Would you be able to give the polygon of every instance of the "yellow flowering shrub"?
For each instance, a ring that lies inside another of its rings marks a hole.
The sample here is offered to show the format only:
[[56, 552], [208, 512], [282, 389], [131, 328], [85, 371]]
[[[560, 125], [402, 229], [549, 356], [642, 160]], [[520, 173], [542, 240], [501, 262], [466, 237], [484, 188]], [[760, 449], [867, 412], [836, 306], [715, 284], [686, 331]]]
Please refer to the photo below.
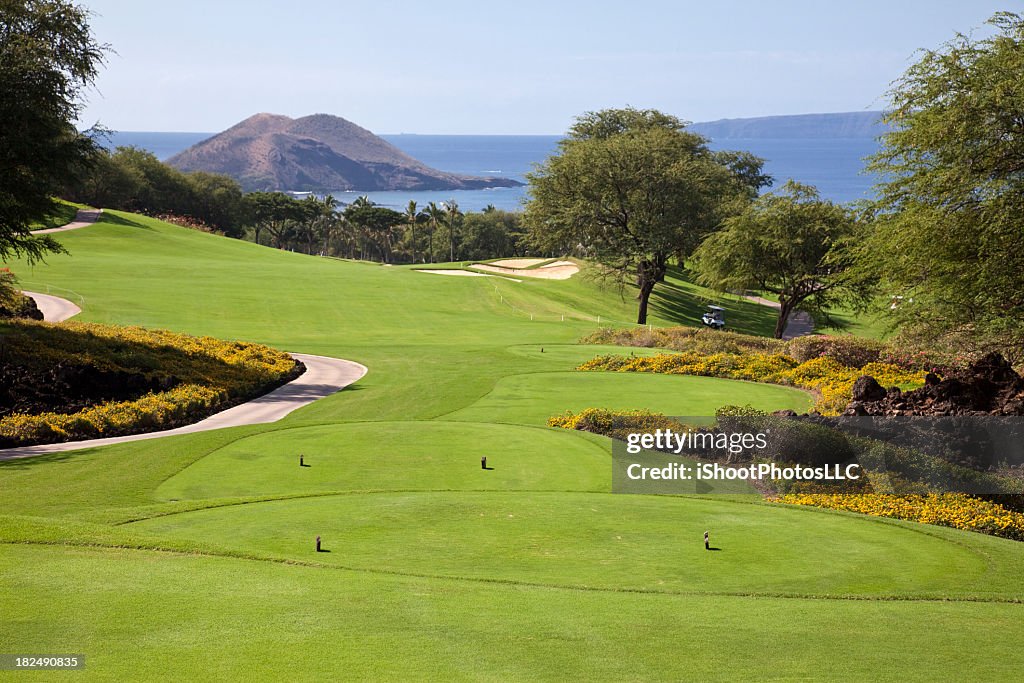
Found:
[[634, 432], [652, 432], [660, 428], [680, 429], [680, 423], [661, 414], [643, 410], [612, 410], [596, 408], [588, 408], [578, 413], [567, 412], [548, 419], [548, 426], [567, 429], [585, 431], [625, 440], [627, 434]]
[[195, 421], [227, 407], [264, 393], [296, 376], [301, 369], [290, 355], [263, 345], [179, 334], [163, 330], [84, 323], [60, 323], [11, 322], [0, 341], [4, 362], [23, 368], [86, 366], [109, 372], [133, 373], [154, 380], [165, 391], [152, 391], [131, 400], [109, 400], [71, 412], [10, 413], [0, 418], [0, 444], [24, 445], [120, 435], [171, 428]]
[[787, 504], [811, 506], [855, 512], [868, 515], [900, 519], [979, 532], [1017, 540], [1024, 540], [1024, 514], [1007, 509], [1000, 505], [959, 493], [933, 493], [914, 495], [896, 495], [871, 493], [853, 494], [791, 493], [782, 496], [776, 500]]

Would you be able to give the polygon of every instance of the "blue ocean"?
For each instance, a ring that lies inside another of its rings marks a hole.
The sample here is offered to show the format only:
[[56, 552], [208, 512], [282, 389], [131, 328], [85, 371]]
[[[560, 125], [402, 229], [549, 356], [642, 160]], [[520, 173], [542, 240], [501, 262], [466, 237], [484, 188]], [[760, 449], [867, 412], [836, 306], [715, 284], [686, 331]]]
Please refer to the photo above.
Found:
[[[870, 197], [875, 179], [864, 173], [864, 158], [877, 151], [877, 142], [872, 138], [729, 139], [712, 140], [711, 148], [749, 151], [765, 159], [767, 172], [774, 177], [776, 187], [789, 179], [816, 186], [823, 197], [838, 202], [847, 202]], [[427, 165], [446, 171], [483, 176], [503, 176], [525, 181], [525, 173], [555, 151], [560, 136], [470, 135], [423, 135], [402, 134], [380, 136]], [[519, 210], [526, 195], [526, 187], [462, 191], [428, 192], [338, 192], [334, 194], [341, 202], [348, 203], [366, 193], [374, 203], [400, 210], [413, 198], [423, 207], [432, 200], [438, 202], [455, 200], [463, 210], [478, 211], [490, 205], [507, 210]], [[116, 132], [111, 136], [110, 145], [132, 145], [151, 151], [160, 159], [165, 159], [212, 134], [200, 133]]]

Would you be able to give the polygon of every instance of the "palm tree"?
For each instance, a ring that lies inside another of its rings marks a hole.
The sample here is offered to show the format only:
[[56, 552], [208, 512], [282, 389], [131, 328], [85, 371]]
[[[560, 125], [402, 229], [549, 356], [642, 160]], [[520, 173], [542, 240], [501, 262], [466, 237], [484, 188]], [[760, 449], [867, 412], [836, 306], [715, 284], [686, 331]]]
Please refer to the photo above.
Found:
[[457, 225], [463, 214], [460, 210], [456, 201], [453, 199], [445, 203], [445, 214], [447, 221], [447, 226], [449, 230], [450, 254], [450, 261], [455, 261], [454, 255], [455, 239], [455, 234]]
[[356, 217], [358, 210], [373, 207], [374, 203], [370, 201], [367, 195], [361, 195], [350, 204], [345, 211], [345, 217], [353, 227], [354, 235], [358, 252], [358, 260], [366, 260], [368, 253], [367, 249], [370, 238], [368, 234], [367, 227], [360, 222]]
[[326, 256], [328, 252], [329, 242], [334, 229], [338, 223], [339, 216], [336, 210], [338, 204], [336, 199], [330, 193], [320, 200], [320, 205], [321, 213], [318, 217], [318, 221], [323, 237], [323, 248], [322, 255]]
[[412, 250], [412, 262], [416, 263], [416, 235], [415, 228], [417, 223], [423, 219], [425, 214], [418, 212], [417, 203], [415, 200], [409, 200], [405, 213], [406, 222], [410, 229], [410, 243]]
[[427, 206], [426, 213], [431, 227], [428, 233], [428, 240], [429, 262], [434, 262], [434, 257], [432, 244], [434, 234], [443, 221], [445, 213], [443, 208], [435, 202], [431, 201]]

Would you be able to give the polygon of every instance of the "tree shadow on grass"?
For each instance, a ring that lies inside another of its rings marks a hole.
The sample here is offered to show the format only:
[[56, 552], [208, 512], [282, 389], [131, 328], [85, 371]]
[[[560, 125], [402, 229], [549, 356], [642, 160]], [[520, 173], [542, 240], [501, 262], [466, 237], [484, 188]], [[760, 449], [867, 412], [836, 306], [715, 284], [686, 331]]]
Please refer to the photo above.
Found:
[[687, 270], [674, 266], [669, 268], [666, 280], [657, 284], [650, 300], [650, 311], [657, 316], [680, 325], [700, 327], [702, 314], [706, 311], [708, 303], [724, 307], [728, 331], [771, 337], [777, 316], [774, 310], [738, 298], [734, 295], [715, 294], [707, 290], [693, 290], [680, 283], [693, 284], [693, 277]]
[[104, 223], [135, 228], [144, 230], [153, 231], [154, 227], [143, 225], [143, 224], [128, 218], [110, 213], [104, 212], [100, 218], [99, 223]]

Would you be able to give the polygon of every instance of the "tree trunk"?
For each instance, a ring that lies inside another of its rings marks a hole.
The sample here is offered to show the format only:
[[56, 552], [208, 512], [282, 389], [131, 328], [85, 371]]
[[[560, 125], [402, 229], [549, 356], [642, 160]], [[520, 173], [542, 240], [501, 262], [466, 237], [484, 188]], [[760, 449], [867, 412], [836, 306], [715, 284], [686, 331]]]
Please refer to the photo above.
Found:
[[657, 280], [649, 279], [644, 281], [640, 284], [639, 303], [639, 307], [637, 323], [643, 325], [647, 324], [647, 314], [650, 295], [654, 288]]
[[665, 270], [664, 259], [656, 259], [650, 260], [641, 260], [637, 268], [637, 278], [639, 307], [637, 323], [642, 325], [647, 323], [647, 315], [649, 299], [656, 284], [664, 278]]
[[667, 271], [667, 255], [659, 255], [655, 257], [655, 262], [657, 277], [656, 281], [662, 283], [664, 282]]
[[774, 332], [774, 338], [778, 339], [782, 339], [792, 310], [793, 304], [790, 300], [780, 297], [780, 306], [776, 326]]

